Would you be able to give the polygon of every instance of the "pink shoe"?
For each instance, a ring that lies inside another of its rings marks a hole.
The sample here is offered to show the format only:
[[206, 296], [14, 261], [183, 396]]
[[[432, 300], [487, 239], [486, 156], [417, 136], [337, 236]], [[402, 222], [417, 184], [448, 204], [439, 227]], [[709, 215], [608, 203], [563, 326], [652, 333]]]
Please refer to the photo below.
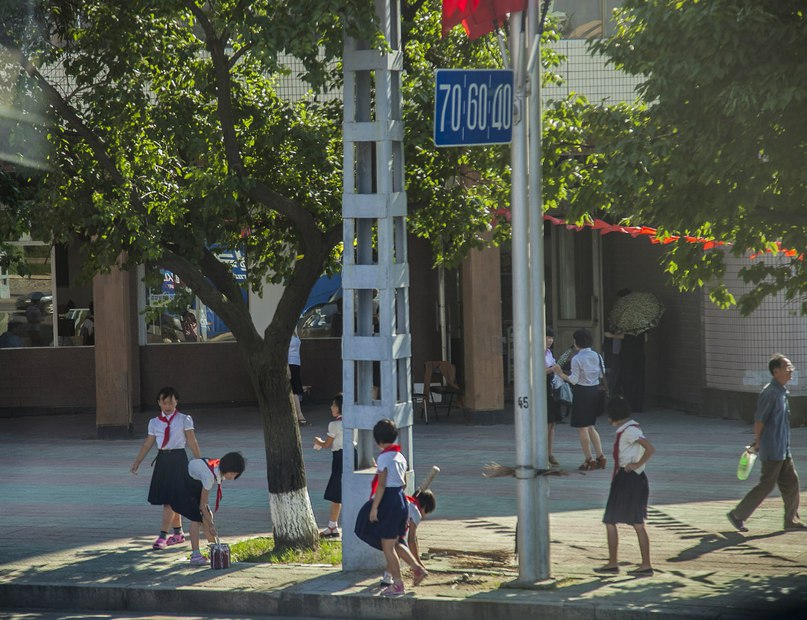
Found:
[[384, 589], [381, 593], [381, 596], [390, 597], [397, 597], [405, 595], [405, 589], [403, 583], [399, 584], [394, 584], [393, 584]]
[[166, 548], [168, 544], [166, 538], [159, 536], [155, 541], [151, 547], [156, 550], [161, 550]]
[[192, 566], [208, 566], [209, 562], [208, 558], [203, 555], [199, 554], [199, 555], [192, 554], [190, 558], [189, 564]]
[[170, 546], [186, 542], [185, 541], [184, 533], [181, 532], [177, 534], [173, 534], [166, 539], [166, 546]]
[[429, 574], [427, 571], [420, 567], [416, 567], [413, 571], [413, 586], [418, 586]]

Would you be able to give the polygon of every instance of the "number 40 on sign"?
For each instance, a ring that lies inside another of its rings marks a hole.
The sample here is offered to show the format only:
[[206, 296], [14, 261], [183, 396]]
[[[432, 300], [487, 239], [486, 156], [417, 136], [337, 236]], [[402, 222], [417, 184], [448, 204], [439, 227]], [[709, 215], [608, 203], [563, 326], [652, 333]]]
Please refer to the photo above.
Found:
[[497, 144], [511, 143], [512, 137], [513, 89], [513, 72], [509, 70], [495, 70], [473, 69], [467, 70], [441, 69], [436, 72], [434, 140], [437, 147]]

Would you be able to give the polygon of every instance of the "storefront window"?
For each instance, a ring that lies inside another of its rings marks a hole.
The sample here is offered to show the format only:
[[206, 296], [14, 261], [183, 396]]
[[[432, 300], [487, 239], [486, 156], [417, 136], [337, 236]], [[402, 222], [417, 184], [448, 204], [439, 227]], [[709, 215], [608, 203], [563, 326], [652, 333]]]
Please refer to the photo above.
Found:
[[[218, 315], [204, 305], [191, 288], [172, 272], [153, 266], [146, 269], [145, 281], [146, 287], [145, 307], [142, 312], [145, 318], [147, 344], [197, 342], [225, 342], [234, 340], [231, 330]], [[242, 286], [242, 292], [245, 302], [248, 303], [245, 262], [242, 250], [217, 252], [219, 259], [228, 264], [237, 280]]]
[[8, 251], [14, 255], [14, 260], [8, 270], [0, 271], [0, 348], [33, 347], [51, 346], [54, 341], [54, 306], [52, 262], [52, 255], [50, 246], [34, 242], [18, 242], [11, 245]]

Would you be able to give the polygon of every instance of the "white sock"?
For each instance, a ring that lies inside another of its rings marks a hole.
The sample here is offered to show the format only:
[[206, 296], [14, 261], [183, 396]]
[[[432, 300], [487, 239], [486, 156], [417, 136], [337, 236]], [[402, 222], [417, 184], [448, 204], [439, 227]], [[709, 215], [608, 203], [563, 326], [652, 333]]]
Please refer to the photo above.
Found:
[[329, 528], [333, 529], [337, 529], [338, 524], [334, 521], [329, 521], [328, 526]]

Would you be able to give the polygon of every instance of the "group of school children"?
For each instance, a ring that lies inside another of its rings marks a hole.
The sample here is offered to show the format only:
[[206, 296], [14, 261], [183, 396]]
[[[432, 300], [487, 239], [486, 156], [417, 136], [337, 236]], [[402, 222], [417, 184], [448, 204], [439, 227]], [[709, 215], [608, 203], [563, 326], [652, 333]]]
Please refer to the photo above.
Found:
[[[192, 417], [177, 411], [179, 396], [174, 388], [166, 387], [160, 390], [157, 398], [161, 413], [149, 421], [146, 438], [130, 470], [132, 474], [137, 474], [140, 464], [153, 446], [158, 445], [148, 497], [149, 504], [164, 506], [160, 532], [152, 546], [156, 551], [185, 542], [181, 519], [184, 515], [191, 523], [190, 528], [191, 553], [190, 564], [194, 566], [206, 566], [209, 560], [200, 552], [200, 528], [204, 528], [208, 542], [215, 542], [217, 537], [213, 514], [218, 508], [222, 494], [221, 485], [223, 480], [236, 480], [245, 470], [245, 459], [239, 452], [230, 452], [218, 459], [203, 458], [195, 434]], [[212, 512], [208, 505], [209, 496], [214, 486], [217, 488], [215, 507]], [[190, 447], [195, 458], [189, 461], [185, 450], [186, 446]]]
[[[200, 528], [204, 531], [209, 542], [216, 542], [217, 536], [213, 514], [218, 509], [222, 494], [221, 485], [223, 480], [236, 480], [245, 470], [245, 459], [239, 452], [229, 452], [219, 459], [203, 458], [196, 437], [192, 417], [177, 411], [179, 394], [173, 387], [164, 387], [158, 394], [159, 415], [149, 421], [147, 435], [130, 469], [132, 474], [137, 474], [141, 463], [154, 445], [158, 445], [148, 497], [149, 503], [163, 506], [161, 529], [152, 546], [157, 551], [185, 542], [181, 516], [190, 520], [191, 566], [207, 566], [209, 561], [200, 551]], [[392, 420], [381, 420], [374, 429], [374, 439], [382, 450], [378, 460], [378, 473], [373, 483], [371, 500], [361, 509], [356, 526], [356, 533], [362, 540], [383, 551], [388, 564], [382, 582], [384, 596], [401, 596], [405, 591], [400, 570], [399, 557], [412, 566], [414, 586], [418, 584], [429, 574], [419, 559], [416, 531], [422, 517], [436, 509], [436, 500], [431, 491], [423, 490], [410, 497], [404, 495], [407, 461], [396, 444], [397, 430]], [[330, 448], [332, 452], [332, 472], [325, 493], [325, 499], [331, 502], [329, 525], [320, 532], [321, 538], [339, 537], [338, 521], [342, 500], [341, 482], [343, 465], [342, 395], [336, 395], [330, 408], [334, 419], [329, 425], [326, 439], [314, 438], [314, 449]], [[208, 501], [214, 485], [217, 489], [214, 511], [209, 510]], [[190, 447], [194, 459], [188, 459], [185, 447]]]
[[[162, 525], [152, 548], [159, 549], [185, 542], [180, 516], [190, 519], [191, 565], [208, 565], [208, 560], [200, 552], [200, 527], [204, 528], [208, 541], [215, 542], [217, 535], [212, 512], [208, 506], [209, 493], [217, 486], [215, 510], [219, 507], [222, 480], [236, 480], [245, 469], [245, 460], [239, 452], [226, 453], [221, 459], [202, 459], [191, 417], [177, 411], [179, 395], [172, 387], [165, 387], [157, 394], [161, 414], [149, 421], [147, 436], [131, 468], [132, 474], [137, 474], [139, 466], [153, 445], [159, 445], [148, 497], [149, 503], [163, 506]], [[376, 460], [377, 471], [372, 483], [371, 496], [358, 513], [354, 531], [361, 540], [383, 552], [387, 567], [382, 580], [382, 596], [397, 597], [405, 594], [400, 564], [401, 559], [411, 567], [415, 587], [429, 575], [421, 561], [417, 543], [417, 528], [424, 516], [434, 511], [437, 502], [431, 490], [423, 490], [410, 497], [405, 495], [407, 462], [397, 442], [398, 432], [393, 420], [383, 419], [373, 427], [373, 438], [381, 451]], [[616, 433], [613, 451], [614, 469], [603, 521], [606, 526], [609, 558], [606, 564], [593, 570], [601, 574], [619, 573], [617, 523], [633, 525], [639, 541], [641, 564], [629, 573], [640, 577], [653, 575], [648, 537], [645, 527], [649, 489], [645, 466], [655, 450], [631, 415], [630, 406], [623, 397], [613, 397], [607, 404], [606, 413]], [[319, 534], [324, 538], [339, 537], [338, 519], [341, 510], [343, 458], [342, 395], [337, 395], [330, 406], [334, 420], [329, 423], [326, 439], [315, 437], [314, 448], [332, 450], [332, 470], [324, 498], [331, 503], [329, 523]], [[190, 447], [195, 458], [189, 461], [185, 451], [186, 446]]]
[[[429, 489], [420, 490], [413, 496], [405, 496], [407, 462], [396, 442], [398, 433], [393, 421], [386, 419], [378, 422], [373, 429], [374, 439], [381, 451], [376, 461], [377, 471], [372, 483], [371, 498], [358, 513], [355, 529], [356, 535], [366, 543], [383, 552], [386, 560], [386, 569], [380, 584], [384, 587], [381, 595], [396, 597], [406, 593], [401, 575], [400, 560], [404, 560], [412, 569], [414, 585], [419, 585], [429, 574], [420, 559], [417, 538], [417, 529], [423, 517], [436, 509], [436, 498]], [[326, 438], [314, 437], [314, 449], [330, 448], [332, 452], [332, 471], [323, 497], [331, 503], [329, 523], [320, 533], [321, 538], [331, 538], [340, 536], [338, 522], [342, 500], [343, 444], [342, 409], [343, 399], [341, 394], [334, 397], [331, 407], [331, 413], [334, 418], [329, 424]]]

